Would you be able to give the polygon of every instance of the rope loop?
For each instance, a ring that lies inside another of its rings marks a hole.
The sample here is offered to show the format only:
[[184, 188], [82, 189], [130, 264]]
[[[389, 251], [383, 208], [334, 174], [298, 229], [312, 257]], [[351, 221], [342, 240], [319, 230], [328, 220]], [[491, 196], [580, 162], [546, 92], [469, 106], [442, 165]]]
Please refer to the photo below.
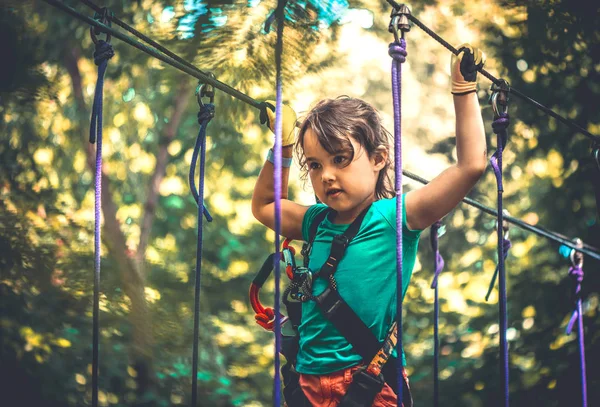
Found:
[[389, 45], [388, 53], [393, 60], [400, 63], [405, 63], [407, 55], [406, 46], [406, 42], [404, 39], [400, 39], [398, 42], [394, 42]]
[[103, 40], [98, 40], [95, 44], [95, 50], [93, 55], [95, 64], [98, 66], [112, 58], [115, 54], [114, 50], [111, 44]]

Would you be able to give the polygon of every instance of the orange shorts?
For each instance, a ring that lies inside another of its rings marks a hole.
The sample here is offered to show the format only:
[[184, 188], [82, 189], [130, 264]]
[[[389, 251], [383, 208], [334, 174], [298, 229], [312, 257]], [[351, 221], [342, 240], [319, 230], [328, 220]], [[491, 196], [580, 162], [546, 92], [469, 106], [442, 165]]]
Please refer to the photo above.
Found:
[[[315, 407], [336, 407], [346, 392], [352, 380], [353, 374], [360, 366], [353, 367], [326, 375], [318, 375], [300, 374], [299, 382], [302, 389], [311, 404]], [[382, 391], [376, 396], [372, 407], [397, 407], [397, 396], [388, 384], [384, 384]]]

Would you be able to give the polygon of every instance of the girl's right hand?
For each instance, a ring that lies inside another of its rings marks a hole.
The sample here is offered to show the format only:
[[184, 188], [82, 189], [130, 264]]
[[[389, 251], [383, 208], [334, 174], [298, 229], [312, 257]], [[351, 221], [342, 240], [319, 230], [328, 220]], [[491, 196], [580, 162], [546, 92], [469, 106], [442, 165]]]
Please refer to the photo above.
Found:
[[[282, 104], [283, 119], [282, 126], [282, 146], [288, 146], [294, 144], [296, 136], [296, 126], [297, 116], [295, 111], [289, 105]], [[269, 100], [264, 102], [260, 114], [260, 124], [266, 124], [273, 134], [275, 134], [275, 109], [276, 101]]]

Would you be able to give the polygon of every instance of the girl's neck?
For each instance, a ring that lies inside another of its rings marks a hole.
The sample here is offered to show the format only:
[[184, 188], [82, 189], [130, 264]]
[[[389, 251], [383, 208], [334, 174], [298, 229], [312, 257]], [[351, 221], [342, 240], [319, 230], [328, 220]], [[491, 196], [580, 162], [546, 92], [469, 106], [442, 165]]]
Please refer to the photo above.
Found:
[[330, 221], [334, 224], [351, 224], [365, 208], [369, 206], [376, 200], [374, 194], [366, 199], [355, 207], [348, 211], [342, 212], [336, 212], [334, 217]]

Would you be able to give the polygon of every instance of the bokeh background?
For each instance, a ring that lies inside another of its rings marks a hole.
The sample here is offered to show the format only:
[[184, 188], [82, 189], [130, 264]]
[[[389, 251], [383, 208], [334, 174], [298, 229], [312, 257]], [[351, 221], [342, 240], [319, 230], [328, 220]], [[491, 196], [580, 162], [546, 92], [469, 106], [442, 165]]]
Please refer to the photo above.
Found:
[[[93, 257], [93, 149], [88, 142], [90, 108], [97, 76], [88, 26], [41, 1], [3, 1], [0, 9], [0, 241], [0, 406], [85, 406], [91, 401], [91, 372]], [[109, 62], [104, 91], [103, 235], [100, 313], [100, 405], [105, 406], [157, 406], [190, 405], [193, 330], [193, 295], [196, 237], [196, 207], [186, 181], [197, 130], [196, 80], [114, 38], [115, 57]], [[254, 109], [217, 90], [215, 119], [209, 124], [205, 197], [215, 221], [204, 225], [199, 369], [199, 406], [272, 406], [273, 336], [256, 325], [246, 296], [251, 280], [272, 248], [274, 235], [254, 220], [249, 205], [254, 183], [272, 140]], [[600, 8], [597, 3], [573, 0], [507, 1], [428, 0], [409, 3], [413, 14], [453, 45], [469, 42], [488, 53], [488, 71], [592, 132], [600, 134]], [[288, 4], [283, 55], [284, 99], [301, 115], [322, 98], [344, 95], [363, 98], [379, 109], [389, 130], [392, 126], [388, 21], [390, 8], [385, 1], [307, 0]], [[558, 245], [515, 227], [509, 232], [513, 245], [507, 260], [511, 406], [581, 406], [577, 338], [563, 333], [573, 308], [572, 283], [567, 276], [569, 262], [558, 255]], [[443, 220], [446, 231], [439, 244], [447, 266], [439, 281], [441, 302], [441, 405], [475, 407], [501, 405], [498, 351], [498, 294], [484, 299], [496, 263], [494, 218], [461, 204]], [[274, 31], [264, 32], [264, 22], [277, 4], [271, 0], [115, 0], [102, 2], [122, 20], [228, 84], [258, 100], [275, 98]], [[592, 181], [595, 175], [589, 140], [513, 97], [510, 107], [510, 140], [505, 153], [505, 206], [514, 216], [600, 248], [600, 231]], [[429, 179], [455, 161], [454, 115], [449, 78], [450, 53], [415, 26], [407, 36], [409, 57], [403, 68], [403, 157], [405, 168]], [[405, 302], [404, 338], [414, 396], [419, 406], [432, 406], [433, 324], [432, 256], [427, 230], [423, 236], [414, 275]], [[588, 376], [589, 406], [600, 405], [599, 263], [586, 257], [583, 293]], [[495, 180], [489, 170], [469, 196], [494, 208]], [[495, 148], [488, 97], [490, 82], [481, 77], [479, 95], [491, 153]], [[314, 202], [314, 195], [293, 168], [290, 196], [307, 205]], [[274, 286], [270, 281], [263, 290], [263, 301], [270, 305]], [[88, 16], [94, 12], [76, 1], [65, 2]], [[407, 179], [406, 189], [419, 187]]]

